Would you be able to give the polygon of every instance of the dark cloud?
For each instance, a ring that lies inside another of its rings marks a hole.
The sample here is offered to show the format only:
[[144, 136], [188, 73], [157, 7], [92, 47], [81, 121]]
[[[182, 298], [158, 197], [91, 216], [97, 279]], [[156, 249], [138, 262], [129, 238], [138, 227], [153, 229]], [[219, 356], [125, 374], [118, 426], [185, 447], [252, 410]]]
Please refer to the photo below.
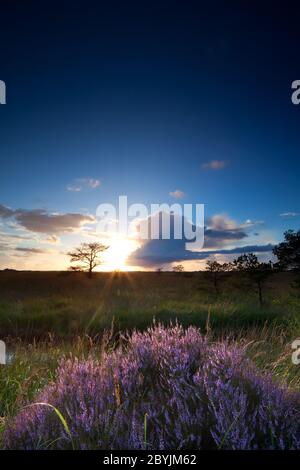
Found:
[[176, 262], [202, 260], [214, 255], [225, 255], [249, 253], [249, 252], [260, 253], [271, 252], [273, 248], [273, 244], [261, 245], [248, 245], [229, 249], [205, 250], [199, 252], [194, 252], [185, 249], [185, 242], [181, 240], [151, 240], [141, 247], [132, 253], [127, 263], [138, 266], [153, 267], [162, 264], [166, 264]]
[[71, 213], [59, 214], [49, 213], [43, 209], [31, 210], [19, 209], [13, 210], [2, 205], [0, 205], [0, 217], [5, 218], [13, 218], [21, 226], [25, 229], [33, 232], [53, 235], [65, 232], [73, 232], [81, 228], [83, 225], [94, 222], [94, 217], [77, 213]]
[[225, 215], [216, 215], [207, 220], [205, 231], [205, 236], [204, 247], [207, 248], [220, 247], [224, 246], [224, 242], [235, 240], [241, 240], [248, 237], [246, 230], [247, 226], [243, 225], [239, 225], [235, 222]]
[[240, 229], [220, 230], [210, 229], [206, 227], [205, 230], [205, 245], [206, 247], [210, 246], [214, 246], [218, 242], [222, 243], [226, 240], [240, 240], [246, 238], [248, 235], [245, 231]]
[[[205, 237], [204, 244], [205, 248], [223, 247], [225, 242], [235, 240], [241, 240], [248, 237], [246, 230], [250, 228], [246, 225], [239, 225], [234, 221], [225, 215], [215, 215], [207, 220], [205, 225], [204, 232]], [[140, 225], [150, 236], [151, 230], [151, 226], [153, 222], [159, 225], [159, 238], [162, 238], [161, 222], [162, 216], [162, 212], [150, 216], [142, 221], [141, 221]], [[182, 228], [182, 238], [184, 243], [190, 241], [184, 237], [184, 217], [174, 213], [168, 215], [170, 218], [170, 238], [174, 239], [174, 225], [175, 221], [178, 221]], [[185, 218], [185, 222], [190, 229], [195, 233], [197, 229], [195, 225], [190, 223]]]
[[274, 245], [270, 244], [264, 245], [249, 245], [238, 247], [237, 247], [230, 249], [226, 249], [206, 251], [202, 252], [203, 253], [207, 256], [214, 254], [238, 254], [251, 253], [249, 252], [256, 253], [261, 253], [270, 252], [274, 249]]
[[13, 216], [14, 212], [13, 210], [7, 207], [0, 204], [0, 217], [5, 218], [7, 218]]
[[45, 250], [40, 249], [36, 248], [22, 247], [19, 247], [15, 248], [15, 251], [22, 252], [30, 254], [44, 254], [48, 252]]
[[[210, 256], [220, 254], [240, 254], [248, 252], [270, 252], [274, 246], [270, 245], [250, 245], [226, 249], [226, 242], [231, 244], [234, 240], [239, 241], [248, 237], [246, 230], [244, 225], [237, 225], [234, 221], [223, 215], [216, 215], [207, 221], [207, 224], [204, 230], [204, 246], [202, 251], [194, 251], [186, 250], [186, 242], [190, 241], [183, 236], [180, 240], [174, 239], [172, 229], [170, 234], [171, 238], [167, 240], [160, 238], [156, 240], [148, 240], [144, 241], [143, 245], [132, 253], [127, 262], [132, 265], [153, 267], [161, 264], [165, 264], [175, 262], [206, 259]], [[146, 220], [147, 224], [151, 223], [151, 217]], [[171, 225], [172, 223], [172, 217], [179, 217], [177, 216], [171, 216]]]

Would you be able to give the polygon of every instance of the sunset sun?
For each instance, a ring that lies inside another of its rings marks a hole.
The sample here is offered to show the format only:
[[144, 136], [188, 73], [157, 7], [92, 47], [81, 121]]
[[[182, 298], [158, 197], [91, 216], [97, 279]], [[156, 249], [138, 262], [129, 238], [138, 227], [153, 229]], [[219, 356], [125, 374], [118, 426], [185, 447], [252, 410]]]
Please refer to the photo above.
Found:
[[103, 254], [103, 262], [102, 269], [111, 271], [116, 270], [125, 271], [130, 270], [130, 267], [125, 264], [129, 256], [137, 247], [137, 243], [133, 240], [128, 239], [119, 237], [114, 237], [110, 242], [108, 250]]

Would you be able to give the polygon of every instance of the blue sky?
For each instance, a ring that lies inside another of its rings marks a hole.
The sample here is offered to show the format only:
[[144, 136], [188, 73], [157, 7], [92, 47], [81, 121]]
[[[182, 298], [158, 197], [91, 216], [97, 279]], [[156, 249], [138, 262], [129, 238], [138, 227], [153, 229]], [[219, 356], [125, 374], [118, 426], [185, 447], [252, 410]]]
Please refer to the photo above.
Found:
[[[244, 245], [276, 243], [287, 228], [299, 228], [299, 211], [298, 182], [300, 173], [299, 142], [300, 108], [291, 103], [291, 82], [299, 77], [298, 55], [300, 39], [296, 17], [293, 13], [276, 6], [271, 11], [258, 3], [217, 2], [217, 7], [199, 6], [199, 2], [129, 2], [113, 2], [108, 5], [92, 2], [45, 2], [43, 9], [30, 2], [25, 6], [4, 8], [0, 36], [1, 60], [0, 77], [7, 85], [7, 104], [0, 107], [0, 206], [27, 211], [42, 210], [47, 213], [94, 215], [97, 205], [103, 202], [116, 203], [119, 195], [127, 194], [130, 202], [158, 203], [175, 201], [168, 193], [180, 190], [186, 195], [179, 202], [204, 203], [207, 220], [219, 214], [240, 226], [250, 220], [257, 223], [248, 227]], [[23, 225], [15, 214], [6, 217], [2, 208], [1, 227], [3, 241], [0, 259], [2, 267], [62, 268], [66, 262], [63, 254], [68, 247], [83, 240], [79, 225], [65, 230], [41, 232], [41, 228]], [[7, 238], [14, 233], [29, 237], [12, 242]], [[55, 235], [60, 243], [47, 246], [47, 238]], [[49, 251], [61, 260], [54, 265], [50, 263]], [[16, 248], [29, 249], [21, 255]], [[29, 252], [30, 248], [44, 253]], [[95, 187], [90, 181], [100, 181]]]

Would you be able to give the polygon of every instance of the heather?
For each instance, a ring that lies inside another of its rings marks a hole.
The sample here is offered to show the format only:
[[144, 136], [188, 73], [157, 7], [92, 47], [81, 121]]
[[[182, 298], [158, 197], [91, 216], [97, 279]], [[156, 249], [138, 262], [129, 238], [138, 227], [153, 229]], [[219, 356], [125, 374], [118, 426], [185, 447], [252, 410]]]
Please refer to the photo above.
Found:
[[3, 437], [4, 447], [22, 449], [235, 449], [300, 449], [300, 394], [275, 378], [276, 374], [260, 370], [247, 351], [252, 346], [242, 341], [233, 341], [228, 339], [216, 340], [208, 332], [205, 336], [195, 327], [184, 328], [178, 324], [166, 327], [159, 323], [143, 332], [137, 331], [119, 338], [117, 346], [108, 345], [100, 350], [93, 349], [86, 357], [70, 356], [58, 360], [58, 367], [51, 382], [41, 387], [28, 402], [24, 402], [15, 416], [10, 418], [6, 424]]

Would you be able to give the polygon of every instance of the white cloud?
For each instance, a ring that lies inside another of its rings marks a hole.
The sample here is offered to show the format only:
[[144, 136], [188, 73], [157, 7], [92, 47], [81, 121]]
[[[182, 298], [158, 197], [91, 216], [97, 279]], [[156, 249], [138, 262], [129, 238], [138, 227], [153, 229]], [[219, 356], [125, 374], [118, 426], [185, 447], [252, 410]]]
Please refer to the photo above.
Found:
[[297, 217], [300, 214], [296, 212], [294, 212], [290, 211], [292, 212], [288, 212], [282, 213], [281, 212], [280, 217], [284, 218], [288, 218], [288, 219]]
[[69, 184], [66, 189], [71, 192], [79, 192], [85, 188], [94, 189], [95, 189], [100, 186], [101, 182], [99, 179], [93, 178], [77, 178], [73, 184]]
[[174, 198], [177, 199], [181, 199], [185, 197], [186, 195], [183, 191], [176, 189], [178, 190], [176, 190], [169, 192], [169, 195]]
[[87, 178], [82, 180], [84, 183], [85, 184], [89, 187], [93, 189], [94, 189], [100, 186], [100, 182], [101, 183], [99, 179]]
[[68, 185], [67, 188], [68, 191], [73, 192], [80, 192], [82, 188], [81, 186]]
[[261, 225], [265, 223], [264, 222], [263, 220], [257, 220], [247, 219], [244, 223], [243, 225], [246, 227], [252, 227], [257, 225]]

